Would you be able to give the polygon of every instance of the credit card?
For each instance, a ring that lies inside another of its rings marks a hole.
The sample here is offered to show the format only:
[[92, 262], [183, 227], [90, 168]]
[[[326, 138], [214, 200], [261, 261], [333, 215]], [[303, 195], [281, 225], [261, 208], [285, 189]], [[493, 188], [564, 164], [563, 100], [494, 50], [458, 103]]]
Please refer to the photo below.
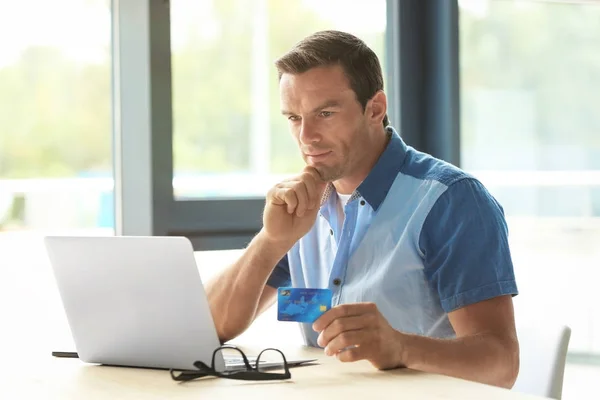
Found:
[[332, 297], [332, 291], [329, 289], [303, 288], [281, 287], [278, 290], [278, 321], [288, 321], [312, 323], [328, 310], [331, 309]]

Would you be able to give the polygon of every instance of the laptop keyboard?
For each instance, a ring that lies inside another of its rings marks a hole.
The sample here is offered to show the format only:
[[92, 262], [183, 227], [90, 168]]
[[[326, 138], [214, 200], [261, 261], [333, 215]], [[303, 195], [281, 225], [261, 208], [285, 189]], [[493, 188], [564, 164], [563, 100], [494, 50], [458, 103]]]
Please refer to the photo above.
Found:
[[[232, 356], [226, 356], [224, 361], [228, 364], [243, 364], [243, 362], [244, 362], [242, 357]], [[247, 358], [251, 365], [256, 363], [256, 361], [257, 357], [247, 357]], [[262, 364], [266, 362], [265, 360], [261, 360], [260, 363]]]

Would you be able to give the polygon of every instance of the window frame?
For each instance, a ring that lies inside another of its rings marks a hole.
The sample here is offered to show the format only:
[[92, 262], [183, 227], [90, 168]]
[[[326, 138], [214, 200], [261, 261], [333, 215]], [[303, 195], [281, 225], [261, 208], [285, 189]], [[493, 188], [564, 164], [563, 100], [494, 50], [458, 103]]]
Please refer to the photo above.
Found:
[[[218, 250], [243, 248], [261, 228], [264, 198], [214, 199], [183, 200], [175, 199], [173, 191], [173, 132], [171, 56], [171, 42], [169, 1], [142, 0], [138, 1], [112, 0], [113, 44], [113, 121], [115, 188], [115, 230], [117, 235], [184, 236], [190, 239], [195, 250]], [[407, 144], [458, 165], [460, 158], [458, 55], [458, 1], [386, 0], [386, 50], [388, 114]]]

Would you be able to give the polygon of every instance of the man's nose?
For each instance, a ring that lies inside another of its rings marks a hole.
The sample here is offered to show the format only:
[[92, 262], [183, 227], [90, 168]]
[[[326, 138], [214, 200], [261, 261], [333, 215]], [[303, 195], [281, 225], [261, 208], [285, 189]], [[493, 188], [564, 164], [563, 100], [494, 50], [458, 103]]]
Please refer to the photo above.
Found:
[[320, 141], [321, 137], [315, 124], [305, 118], [302, 121], [299, 139], [301, 143], [306, 144], [315, 143]]

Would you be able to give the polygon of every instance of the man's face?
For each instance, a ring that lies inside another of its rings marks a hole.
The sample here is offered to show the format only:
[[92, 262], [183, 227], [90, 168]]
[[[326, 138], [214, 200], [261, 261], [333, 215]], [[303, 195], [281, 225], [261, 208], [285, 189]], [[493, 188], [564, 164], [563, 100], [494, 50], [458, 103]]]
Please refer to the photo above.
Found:
[[369, 148], [368, 126], [364, 112], [340, 66], [314, 68], [302, 74], [283, 74], [280, 81], [280, 94], [282, 114], [288, 119], [290, 129], [299, 146], [303, 158], [307, 165], [314, 167], [325, 181], [335, 181], [351, 174]]

